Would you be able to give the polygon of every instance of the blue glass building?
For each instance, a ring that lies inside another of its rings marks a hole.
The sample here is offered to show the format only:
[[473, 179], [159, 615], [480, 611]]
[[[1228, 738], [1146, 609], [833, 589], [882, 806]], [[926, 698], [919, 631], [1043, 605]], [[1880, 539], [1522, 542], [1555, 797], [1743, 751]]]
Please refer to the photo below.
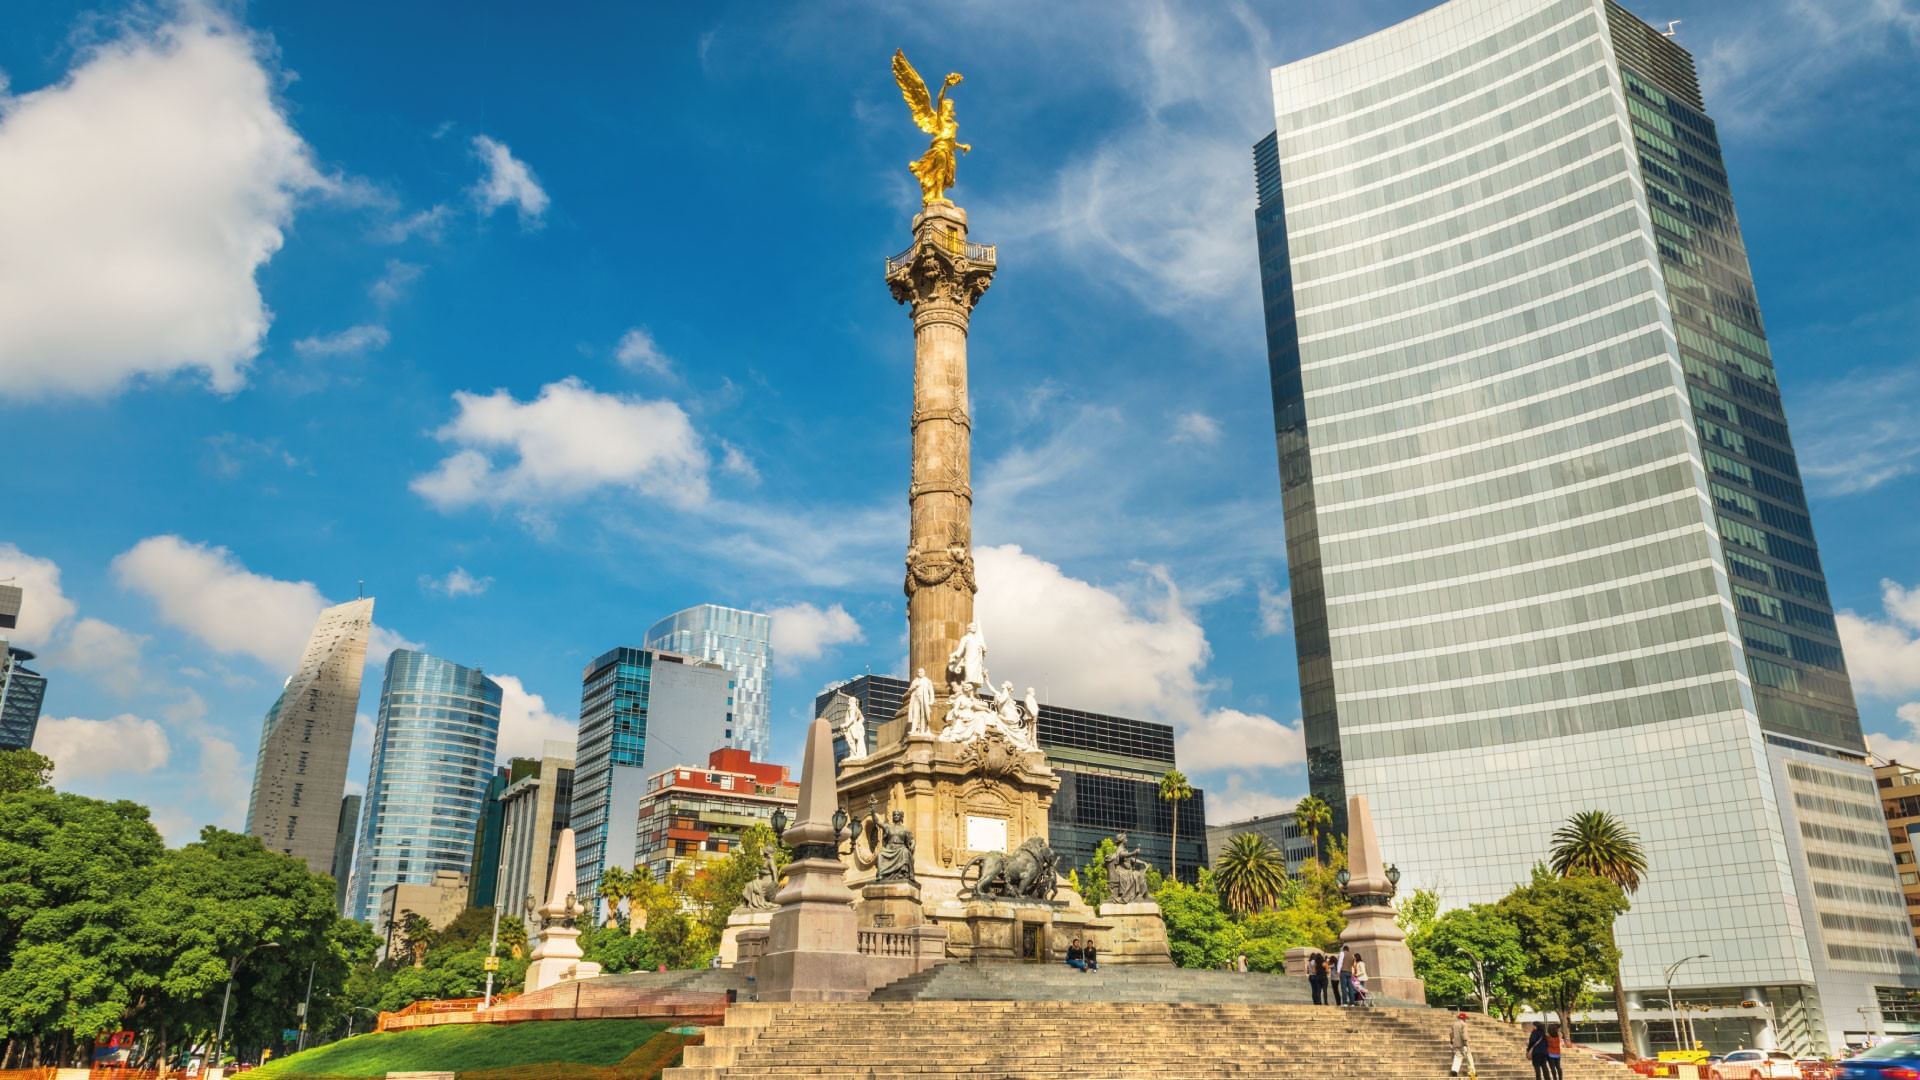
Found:
[[372, 922], [382, 889], [393, 884], [429, 883], [437, 870], [469, 871], [475, 836], [489, 782], [494, 774], [502, 698], [502, 688], [479, 670], [403, 648], [393, 652], [386, 663], [348, 915]]
[[771, 615], [706, 603], [668, 615], [647, 631], [644, 647], [721, 663], [733, 677], [735, 685], [731, 722], [724, 733], [725, 745], [748, 750], [753, 760], [770, 761], [769, 669], [771, 661]]

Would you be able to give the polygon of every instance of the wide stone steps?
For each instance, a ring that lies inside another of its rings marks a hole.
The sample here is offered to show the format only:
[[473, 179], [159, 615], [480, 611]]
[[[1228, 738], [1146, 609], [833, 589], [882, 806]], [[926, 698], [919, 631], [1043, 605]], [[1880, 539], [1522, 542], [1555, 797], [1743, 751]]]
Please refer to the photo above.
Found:
[[1057, 965], [946, 963], [879, 988], [870, 996], [873, 1001], [952, 1000], [1005, 1001], [1095, 1001], [1155, 1003], [1240, 1002], [1250, 1004], [1311, 1004], [1311, 989], [1303, 978], [1289, 976], [1188, 970], [1158, 967], [1112, 966], [1085, 973]]
[[[1048, 1080], [1105, 1080], [1124, 1077], [1263, 1077], [1285, 1080], [1430, 1078], [1444, 1076], [1452, 1055], [1447, 1041], [1452, 1014], [1427, 1008], [1363, 1009], [1268, 1004], [909, 1000], [735, 1006], [724, 1027], [708, 1028], [705, 1044], [686, 1049], [683, 1067], [668, 1072], [668, 1080], [737, 1080], [779, 1077], [967, 1077]], [[1470, 1021], [1472, 1042], [1482, 1080], [1532, 1080], [1520, 1030], [1478, 1016]], [[1564, 1072], [1575, 1080], [1620, 1080], [1631, 1075], [1620, 1066], [1581, 1054], [1568, 1056]]]

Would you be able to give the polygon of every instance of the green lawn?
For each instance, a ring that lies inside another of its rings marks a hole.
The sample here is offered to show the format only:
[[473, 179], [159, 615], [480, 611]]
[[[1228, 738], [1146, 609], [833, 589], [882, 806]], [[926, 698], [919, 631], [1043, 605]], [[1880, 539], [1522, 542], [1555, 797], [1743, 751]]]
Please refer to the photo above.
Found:
[[669, 1025], [645, 1020], [581, 1020], [577, 1021], [534, 1021], [506, 1024], [463, 1024], [358, 1036], [269, 1063], [248, 1075], [266, 1080], [295, 1080], [307, 1077], [348, 1078], [380, 1078], [390, 1071], [475, 1071], [544, 1063], [570, 1063], [607, 1066], [617, 1064]]

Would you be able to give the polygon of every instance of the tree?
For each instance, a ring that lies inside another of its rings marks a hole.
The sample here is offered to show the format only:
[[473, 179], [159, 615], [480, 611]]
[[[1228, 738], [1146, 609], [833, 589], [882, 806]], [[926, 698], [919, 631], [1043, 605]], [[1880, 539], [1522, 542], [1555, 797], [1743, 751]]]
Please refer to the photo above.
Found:
[[430, 919], [411, 910], [402, 910], [395, 921], [399, 932], [399, 947], [412, 957], [414, 968], [422, 967], [434, 934]]
[[50, 783], [54, 766], [52, 760], [29, 749], [0, 750], [0, 795], [12, 794], [47, 787]]
[[1180, 803], [1193, 798], [1194, 791], [1184, 774], [1177, 769], [1169, 769], [1159, 780], [1159, 797], [1164, 801], [1171, 803], [1172, 832], [1169, 877], [1177, 880], [1179, 820]]
[[1411, 938], [1432, 926], [1439, 917], [1439, 896], [1436, 890], [1421, 887], [1408, 893], [1395, 902], [1395, 921], [1399, 928]]
[[1592, 984], [1617, 976], [1619, 952], [1613, 936], [1613, 923], [1629, 906], [1624, 892], [1612, 882], [1586, 874], [1558, 879], [1544, 866], [1538, 866], [1530, 884], [1518, 887], [1495, 905], [1498, 914], [1515, 925], [1526, 960], [1521, 977], [1514, 983], [1520, 997], [1542, 1010], [1558, 1014], [1564, 1029], [1570, 1031], [1572, 1014]]
[[1501, 1015], [1510, 1017], [1515, 1013], [1527, 960], [1517, 924], [1494, 905], [1480, 904], [1448, 911], [1414, 930], [1408, 935], [1417, 973], [1425, 982], [1429, 1002], [1454, 1004], [1476, 1001], [1481, 1012], [1491, 1015], [1497, 1006]]
[[741, 902], [745, 887], [758, 877], [762, 868], [763, 852], [770, 847], [774, 852], [776, 868], [786, 865], [791, 856], [768, 825], [756, 823], [741, 833], [733, 850], [726, 859], [705, 863], [696, 874], [683, 866], [675, 869], [663, 886], [652, 893], [648, 909], [656, 915], [680, 905], [674, 894], [686, 897], [692, 906], [699, 930], [708, 946], [716, 948], [729, 917]]
[[1296, 805], [1293, 811], [1297, 825], [1307, 832], [1312, 842], [1315, 862], [1321, 859], [1321, 839], [1324, 831], [1333, 824], [1333, 809], [1322, 799], [1316, 795], [1309, 794]]
[[1107, 859], [1116, 850], [1113, 838], [1103, 838], [1096, 847], [1088, 863], [1078, 871], [1079, 892], [1087, 905], [1095, 910], [1110, 897], [1110, 885], [1107, 869]]
[[1195, 886], [1168, 878], [1154, 894], [1165, 923], [1173, 962], [1180, 967], [1219, 969], [1234, 958], [1241, 949], [1244, 938], [1241, 928], [1222, 907], [1209, 872], [1203, 869]]
[[[608, 865], [603, 870], [599, 881], [598, 892], [600, 898], [607, 902], [608, 908], [605, 925], [617, 925], [619, 905], [627, 899], [630, 881], [627, 871], [616, 865]], [[629, 922], [631, 926], [632, 919], [630, 914]]]
[[1254, 833], [1242, 833], [1232, 837], [1215, 862], [1213, 870], [1214, 880], [1227, 907], [1240, 914], [1269, 909], [1277, 905], [1287, 882], [1285, 858], [1267, 837]]
[[[1553, 871], [1562, 877], [1589, 875], [1611, 883], [1627, 897], [1636, 892], [1647, 869], [1647, 863], [1637, 835], [1615, 816], [1605, 811], [1594, 810], [1576, 813], [1553, 836], [1550, 859]], [[1611, 975], [1615, 1008], [1624, 1053], [1629, 1062], [1637, 1058], [1616, 946], [1615, 968]], [[1610, 940], [1614, 931], [1609, 927]]]

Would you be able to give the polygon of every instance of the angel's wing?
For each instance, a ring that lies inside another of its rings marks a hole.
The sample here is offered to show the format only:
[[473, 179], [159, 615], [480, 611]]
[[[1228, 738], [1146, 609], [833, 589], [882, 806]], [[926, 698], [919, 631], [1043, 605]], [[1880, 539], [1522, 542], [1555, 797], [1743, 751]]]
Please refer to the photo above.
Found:
[[893, 62], [894, 75], [917, 126], [924, 132], [931, 134], [937, 130], [937, 119], [930, 94], [923, 80], [904, 56], [903, 50], [897, 49]]

